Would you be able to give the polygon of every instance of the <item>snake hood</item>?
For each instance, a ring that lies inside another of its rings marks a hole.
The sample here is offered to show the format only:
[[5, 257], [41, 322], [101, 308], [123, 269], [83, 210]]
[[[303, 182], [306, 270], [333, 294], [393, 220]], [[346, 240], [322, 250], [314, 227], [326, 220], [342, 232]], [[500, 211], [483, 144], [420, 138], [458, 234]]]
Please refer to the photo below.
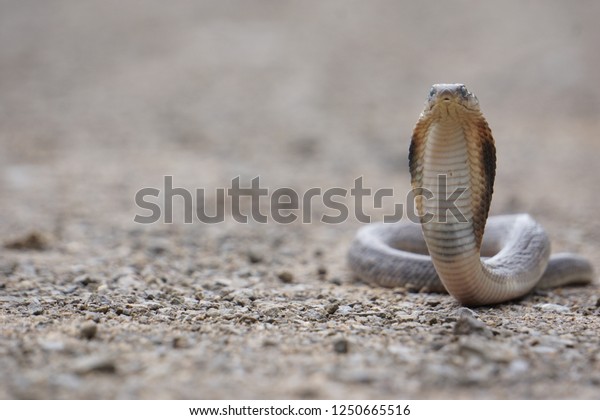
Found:
[[[469, 91], [464, 84], [435, 84], [431, 88], [427, 102], [414, 129], [409, 150], [409, 164], [413, 189], [418, 193], [424, 187], [430, 190], [437, 189], [435, 185], [424, 185], [425, 178], [446, 174], [450, 185], [457, 187], [463, 186], [469, 190], [471, 214], [476, 244], [480, 247], [491, 203], [496, 169], [496, 152], [494, 140], [488, 124], [480, 110], [478, 98]], [[442, 166], [436, 170], [425, 171], [431, 165], [425, 165], [426, 155]], [[422, 219], [426, 212], [422, 198], [418, 196], [416, 202], [419, 215]], [[465, 166], [460, 179], [455, 182], [451, 179], [459, 173], [458, 168], [464, 160]], [[440, 161], [448, 159], [451, 164], [444, 164]], [[467, 183], [459, 182], [468, 178]]]

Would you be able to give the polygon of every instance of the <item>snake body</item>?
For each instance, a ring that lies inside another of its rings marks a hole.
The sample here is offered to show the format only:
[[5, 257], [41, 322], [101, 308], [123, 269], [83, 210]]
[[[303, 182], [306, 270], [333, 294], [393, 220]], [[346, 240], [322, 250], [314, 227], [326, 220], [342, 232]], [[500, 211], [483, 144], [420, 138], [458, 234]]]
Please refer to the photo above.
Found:
[[351, 269], [362, 279], [381, 286], [391, 287], [412, 285], [417, 288], [437, 292], [447, 291], [462, 304], [471, 306], [493, 304], [518, 298], [525, 295], [534, 288], [547, 288], [576, 283], [590, 283], [594, 275], [592, 265], [581, 256], [566, 253], [550, 256], [550, 242], [543, 228], [530, 215], [522, 214], [488, 217], [492, 197], [496, 165], [495, 143], [488, 125], [480, 110], [477, 98], [462, 84], [437, 84], [432, 87], [425, 107], [413, 131], [409, 153], [409, 163], [416, 208], [421, 223], [375, 224], [360, 229], [349, 250], [348, 259]]

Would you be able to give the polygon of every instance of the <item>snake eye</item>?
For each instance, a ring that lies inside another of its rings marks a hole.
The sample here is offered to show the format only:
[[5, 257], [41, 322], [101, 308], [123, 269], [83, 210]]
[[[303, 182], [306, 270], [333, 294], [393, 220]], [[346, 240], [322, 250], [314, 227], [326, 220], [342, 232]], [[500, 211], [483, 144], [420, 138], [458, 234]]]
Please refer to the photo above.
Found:
[[466, 86], [462, 85], [459, 89], [460, 89], [460, 93], [463, 98], [467, 98], [469, 94], [468, 90], [467, 90]]
[[435, 87], [432, 87], [429, 93], [429, 99], [433, 98], [434, 94], [435, 96], [436, 91]]

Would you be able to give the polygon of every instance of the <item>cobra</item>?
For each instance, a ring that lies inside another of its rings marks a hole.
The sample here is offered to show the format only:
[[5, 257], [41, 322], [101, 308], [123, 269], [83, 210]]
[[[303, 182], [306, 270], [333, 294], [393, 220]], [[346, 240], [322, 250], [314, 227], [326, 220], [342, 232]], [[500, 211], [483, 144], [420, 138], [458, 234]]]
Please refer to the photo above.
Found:
[[[357, 276], [370, 283], [390, 287], [413, 285], [417, 288], [437, 292], [447, 291], [462, 304], [472, 306], [500, 303], [524, 296], [534, 288], [549, 288], [578, 283], [590, 283], [594, 276], [593, 266], [583, 257], [568, 253], [550, 255], [550, 242], [544, 229], [529, 214], [523, 214], [488, 217], [492, 197], [496, 166], [496, 150], [491, 131], [480, 109], [478, 99], [462, 84], [437, 84], [432, 87], [424, 109], [414, 129], [409, 152], [409, 165], [416, 208], [420, 223], [374, 224], [361, 228], [349, 249], [348, 258], [350, 267]], [[459, 198], [449, 196], [450, 191], [461, 191]]]

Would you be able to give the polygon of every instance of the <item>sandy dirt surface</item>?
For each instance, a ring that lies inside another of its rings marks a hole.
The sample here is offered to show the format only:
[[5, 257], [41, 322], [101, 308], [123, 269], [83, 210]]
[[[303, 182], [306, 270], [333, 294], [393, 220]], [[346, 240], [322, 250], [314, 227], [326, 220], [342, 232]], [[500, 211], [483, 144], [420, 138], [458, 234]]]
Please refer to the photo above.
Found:
[[[320, 223], [321, 216], [337, 213], [317, 203], [309, 210], [313, 223], [235, 223], [229, 204], [220, 205], [216, 188], [228, 188], [237, 176], [245, 188], [258, 175], [263, 188], [289, 187], [302, 194], [311, 188], [351, 188], [359, 176], [369, 188], [394, 188], [399, 198], [409, 190], [407, 154], [410, 133], [432, 82], [465, 82], [478, 96], [498, 144], [498, 171], [491, 214], [529, 212], [547, 228], [555, 250], [579, 251], [598, 267], [600, 232], [597, 164], [600, 153], [600, 111], [598, 2], [538, 1], [521, 2], [285, 1], [143, 1], [0, 1], [0, 398], [542, 398], [600, 398], [600, 288], [596, 285], [534, 293], [517, 302], [467, 310], [448, 296], [371, 287], [355, 280], [345, 265], [345, 253], [360, 223], [352, 214], [353, 203], [349, 196], [350, 216], [343, 224]], [[176, 200], [173, 223], [134, 224], [135, 214], [148, 214], [134, 204], [135, 192], [148, 186], [162, 190], [168, 174], [177, 188], [204, 189], [209, 209], [222, 208], [228, 213], [223, 224], [183, 223], [181, 200]], [[384, 201], [384, 209], [368, 209], [373, 221], [392, 211], [393, 201]], [[257, 209], [269, 212], [267, 201]]]

